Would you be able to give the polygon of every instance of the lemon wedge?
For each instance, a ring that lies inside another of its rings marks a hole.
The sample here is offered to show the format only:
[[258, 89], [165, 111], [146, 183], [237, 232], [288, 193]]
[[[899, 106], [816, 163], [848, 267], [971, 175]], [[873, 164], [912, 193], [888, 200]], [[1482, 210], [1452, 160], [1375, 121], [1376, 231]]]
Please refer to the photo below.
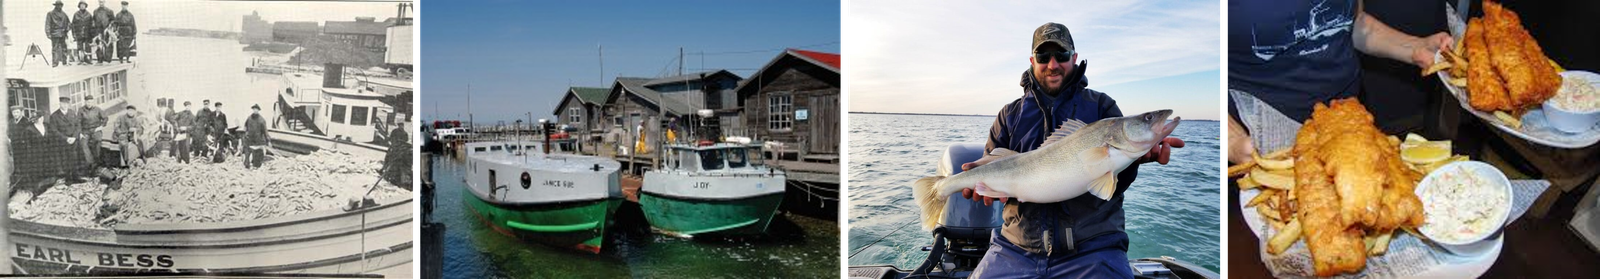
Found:
[[1448, 159], [1452, 156], [1450, 142], [1446, 141], [1440, 142], [1429, 142], [1417, 144], [1409, 147], [1402, 148], [1401, 153], [1401, 159], [1407, 163], [1416, 164], [1427, 164], [1442, 161]]

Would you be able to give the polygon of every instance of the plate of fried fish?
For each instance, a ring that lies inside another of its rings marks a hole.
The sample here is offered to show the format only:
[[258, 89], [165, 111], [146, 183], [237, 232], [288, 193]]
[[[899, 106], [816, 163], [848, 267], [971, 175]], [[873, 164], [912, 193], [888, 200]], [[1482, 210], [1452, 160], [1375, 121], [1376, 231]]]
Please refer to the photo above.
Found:
[[[1541, 105], [1555, 96], [1563, 87], [1562, 69], [1545, 55], [1538, 43], [1523, 27], [1517, 14], [1492, 1], [1485, 1], [1483, 8], [1484, 16], [1468, 20], [1463, 24], [1454, 24], [1462, 29], [1458, 34], [1455, 47], [1435, 53], [1435, 65], [1423, 71], [1424, 76], [1436, 74], [1464, 109], [1502, 131], [1538, 144], [1562, 148], [1582, 148], [1600, 142], [1600, 128], [1575, 133], [1557, 130], [1546, 117]], [[1452, 21], [1460, 21], [1452, 15]]]
[[[1385, 134], [1374, 125], [1372, 116], [1358, 100], [1351, 98], [1316, 104], [1311, 115], [1295, 133], [1292, 147], [1254, 155], [1254, 162], [1230, 167], [1228, 177], [1236, 177], [1246, 222], [1263, 241], [1263, 260], [1278, 277], [1320, 277], [1349, 275], [1387, 277], [1399, 275], [1446, 274], [1450, 277], [1472, 277], [1482, 273], [1497, 258], [1498, 252], [1465, 256], [1446, 255], [1422, 239], [1419, 229], [1427, 223], [1424, 201], [1415, 191], [1426, 175], [1453, 163], [1468, 161], [1467, 156], [1452, 154], [1451, 142], [1430, 140], [1414, 134], [1402, 138]], [[1502, 236], [1491, 240], [1490, 246], [1498, 251]]]

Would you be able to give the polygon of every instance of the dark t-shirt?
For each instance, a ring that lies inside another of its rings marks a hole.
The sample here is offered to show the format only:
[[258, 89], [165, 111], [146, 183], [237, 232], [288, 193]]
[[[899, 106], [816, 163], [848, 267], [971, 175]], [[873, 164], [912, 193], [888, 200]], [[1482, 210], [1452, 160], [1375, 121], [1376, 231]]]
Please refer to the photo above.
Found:
[[1302, 121], [1309, 116], [1313, 104], [1336, 98], [1354, 96], [1359, 88], [1360, 67], [1352, 39], [1352, 31], [1357, 13], [1355, 1], [1347, 0], [1231, 0], [1229, 6], [1228, 30], [1229, 88], [1247, 92], [1268, 103], [1290, 117]]

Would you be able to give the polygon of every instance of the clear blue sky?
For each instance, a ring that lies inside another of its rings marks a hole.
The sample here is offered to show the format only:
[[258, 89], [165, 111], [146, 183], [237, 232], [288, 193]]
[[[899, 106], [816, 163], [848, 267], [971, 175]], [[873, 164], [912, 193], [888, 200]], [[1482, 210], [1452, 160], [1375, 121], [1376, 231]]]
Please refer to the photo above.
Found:
[[[746, 78], [786, 48], [799, 48], [836, 53], [840, 51], [840, 9], [838, 1], [766, 2], [735, 1], [532, 1], [450, 1], [419, 4], [422, 48], [421, 83], [422, 112], [425, 119], [467, 119], [466, 87], [471, 84], [471, 111], [479, 124], [527, 118], [524, 113], [532, 112], [535, 118], [552, 118], [551, 112], [569, 86], [608, 87], [616, 76], [654, 77], [676, 73], [679, 48], [685, 49], [685, 73], [708, 69], [727, 69]], [[597, 47], [604, 45], [604, 77], [601, 72]]]

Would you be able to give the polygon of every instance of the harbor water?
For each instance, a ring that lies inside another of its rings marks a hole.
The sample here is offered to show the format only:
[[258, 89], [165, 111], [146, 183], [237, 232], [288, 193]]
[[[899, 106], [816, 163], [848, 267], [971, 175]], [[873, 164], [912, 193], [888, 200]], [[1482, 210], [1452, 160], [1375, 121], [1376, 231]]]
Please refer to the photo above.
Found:
[[[849, 213], [850, 234], [848, 242], [850, 265], [890, 264], [903, 268], [913, 268], [928, 256], [921, 248], [932, 244], [931, 234], [918, 226], [918, 210], [913, 201], [910, 185], [916, 179], [934, 174], [937, 161], [946, 147], [954, 143], [982, 143], [986, 141], [994, 117], [862, 114], [850, 114]], [[1126, 231], [1130, 237], [1129, 258], [1169, 256], [1200, 265], [1213, 271], [1220, 271], [1219, 214], [1219, 124], [1215, 121], [1184, 120], [1172, 135], [1186, 141], [1186, 147], [1173, 149], [1169, 164], [1164, 166], [1152, 164], [1141, 166], [1138, 178], [1125, 194]]]
[[551, 247], [518, 239], [499, 233], [477, 218], [465, 202], [464, 163], [442, 155], [433, 160], [433, 179], [438, 186], [433, 216], [448, 227], [444, 237], [443, 273], [452, 278], [720, 278], [747, 277], [816, 278], [838, 277], [839, 226], [835, 221], [818, 219], [780, 212], [770, 226], [766, 235], [734, 239], [682, 239], [652, 233], [637, 204], [626, 202], [619, 208], [606, 232], [604, 247], [598, 255], [563, 248]]

